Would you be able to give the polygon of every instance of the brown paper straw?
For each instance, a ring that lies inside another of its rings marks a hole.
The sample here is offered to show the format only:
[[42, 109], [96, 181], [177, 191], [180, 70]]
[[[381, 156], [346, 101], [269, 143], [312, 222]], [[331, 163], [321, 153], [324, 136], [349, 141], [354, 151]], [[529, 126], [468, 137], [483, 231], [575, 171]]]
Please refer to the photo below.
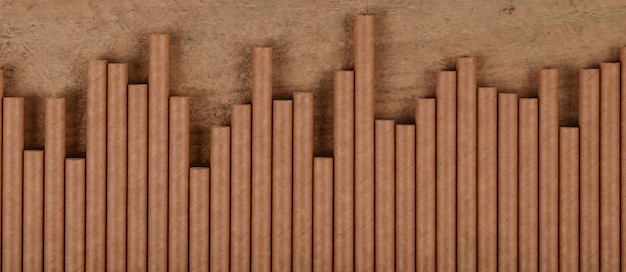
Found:
[[64, 98], [47, 98], [45, 102], [45, 150], [44, 155], [45, 159], [44, 166], [45, 170], [44, 179], [44, 267], [46, 271], [62, 271], [64, 267], [64, 184], [65, 138], [66, 102]]
[[22, 197], [24, 133], [24, 98], [4, 98], [4, 104], [3, 125], [4, 123], [3, 136], [2, 164], [2, 269], [5, 271], [20, 271], [22, 268]]
[[477, 252], [478, 258], [477, 271], [497, 271], [497, 143], [497, 92], [496, 88], [490, 88], [486, 87], [478, 89], [477, 108], [478, 110], [477, 115], [478, 119], [477, 128], [477, 206], [478, 210], [477, 227]]
[[436, 100], [428, 98], [421, 98], [416, 101], [415, 117], [416, 125], [416, 265], [417, 271], [434, 271], [436, 266], [436, 210], [435, 206], [436, 184], [435, 170], [436, 140]]
[[106, 256], [107, 260], [107, 270], [112, 271], [118, 271], [126, 269], [126, 225], [127, 169], [127, 102], [128, 68], [127, 64], [117, 63], [109, 63], [108, 68], [107, 97], [107, 246], [106, 244], [107, 252]]
[[230, 154], [230, 127], [211, 127], [210, 153], [211, 173], [210, 182], [210, 263], [210, 271], [229, 271], [229, 241], [230, 237], [229, 233], [230, 225]]
[[395, 238], [396, 244], [396, 254], [395, 258], [396, 266], [396, 271], [415, 271], [415, 188], [415, 177], [416, 173], [415, 166], [415, 125], [396, 125], [395, 152], [395, 175], [396, 179], [395, 190], [395, 206], [396, 220], [395, 224], [396, 234]]
[[600, 148], [600, 94], [599, 69], [581, 69], [579, 76], [579, 116], [580, 138], [580, 271], [599, 271], [600, 267], [600, 231], [599, 227], [600, 217], [599, 198], [600, 186], [599, 182], [600, 174], [599, 170]]
[[579, 271], [579, 132], [578, 128], [572, 127], [560, 128], [559, 170], [560, 174], [559, 181], [559, 269], [562, 271]]
[[273, 104], [272, 166], [272, 271], [287, 271], [291, 269], [291, 255], [292, 203], [292, 124], [292, 101], [288, 100], [276, 100]]
[[85, 271], [85, 159], [79, 158], [66, 159], [66, 175], [65, 210], [66, 214], [65, 237], [66, 248], [65, 257], [65, 267], [66, 271]]
[[107, 61], [101, 60], [96, 60], [87, 62], [87, 80], [86, 141], [86, 255], [86, 270], [91, 271], [105, 271], [106, 215], [106, 124], [107, 70]]
[[335, 71], [334, 76], [333, 103], [333, 138], [334, 172], [334, 228], [333, 232], [334, 238], [334, 267], [335, 271], [350, 271], [354, 270], [354, 160], [354, 94], [354, 71]]
[[271, 165], [272, 123], [272, 48], [254, 48], [252, 54], [252, 140], [252, 185], [251, 246], [251, 267], [254, 272], [271, 270]]
[[[314, 100], [313, 93], [309, 92], [297, 92], [293, 94], [293, 217], [293, 259], [292, 269], [298, 271], [310, 271], [312, 265], [313, 203], [313, 112]], [[330, 214], [332, 215], [332, 205]]]
[[209, 209], [210, 205], [209, 198], [210, 189], [209, 176], [209, 168], [203, 167], [192, 167], [189, 171], [190, 184], [189, 201], [190, 199], [189, 214], [190, 223], [189, 228], [189, 271], [209, 271]]
[[498, 271], [516, 271], [518, 267], [518, 242], [517, 244], [518, 200], [518, 99], [517, 94], [505, 93], [507, 94], [498, 94], [498, 189]]
[[127, 227], [127, 269], [133, 271], [147, 271], [147, 231], [148, 227], [147, 222], [147, 191], [148, 185], [147, 181], [148, 153], [148, 87], [144, 84], [140, 85], [134, 84], [128, 85], [128, 210]]
[[620, 143], [620, 63], [601, 63], [600, 68], [600, 165], [600, 253], [600, 271], [617, 271], [620, 267], [620, 154], [618, 147]]
[[167, 271], [167, 243], [168, 227], [167, 223], [168, 211], [168, 121], [169, 71], [169, 34], [151, 34], [149, 38], [149, 50], [148, 54], [149, 62], [149, 91], [148, 160], [148, 255], [148, 271]]
[[437, 181], [436, 202], [437, 245], [436, 249], [437, 263], [437, 269], [445, 271], [456, 269], [456, 112], [456, 72], [450, 71], [437, 72], [436, 90], [437, 102], [436, 108], [437, 116], [436, 133], [437, 137], [436, 154], [436, 177]]
[[395, 124], [393, 120], [375, 120], [375, 165], [376, 169], [375, 174], [375, 267], [376, 271], [395, 271], [395, 222], [395, 205], [394, 201], [395, 195], [395, 179], [394, 164], [395, 156], [394, 152], [395, 148], [394, 144], [395, 138]]
[[316, 157], [314, 160], [314, 178], [313, 200], [314, 204], [313, 211], [314, 232], [313, 235], [314, 239], [313, 250], [313, 271], [333, 271], [333, 158], [328, 158]]
[[169, 188], [168, 255], [168, 271], [188, 271], [189, 225], [189, 172], [190, 118], [189, 97], [171, 97], [169, 107], [170, 138], [169, 139]]
[[538, 243], [538, 182], [538, 150], [539, 146], [538, 139], [539, 128], [538, 105], [538, 99], [534, 98], [519, 98], [519, 219], [518, 223], [519, 239], [519, 271], [538, 271], [538, 256], [539, 252]]
[[368, 15], [356, 15], [354, 19], [354, 59], [355, 81], [355, 245], [355, 271], [371, 271], [375, 270], [374, 263], [374, 186], [374, 106], [375, 102], [374, 83], [374, 16]]
[[558, 270], [558, 131], [559, 119], [558, 115], [559, 109], [558, 74], [558, 70], [554, 69], [544, 69], [539, 72], [539, 148], [539, 269], [542, 271], [554, 271]]
[[[621, 204], [621, 233], [622, 241], [625, 241], [621, 243], [621, 253], [622, 267], [626, 268], [626, 196], [626, 169], [626, 145], [626, 126], [622, 125], [620, 133], [621, 139], [621, 150], [620, 154], [621, 160], [620, 166], [621, 174], [620, 178], [621, 180], [621, 195], [622, 199]], [[621, 78], [621, 122], [623, 125], [626, 121], [626, 48], [620, 48]], [[581, 153], [582, 151], [582, 128], [581, 126]], [[581, 197], [584, 192], [581, 183]], [[581, 232], [581, 244], [583, 238]], [[581, 245], [581, 256], [582, 254], [582, 243]], [[583, 268], [583, 263], [581, 263], [581, 268]], [[581, 203], [581, 212], [583, 208]]]
[[477, 86], [476, 58], [459, 58], [456, 63], [457, 73], [457, 157], [457, 228], [457, 268], [461, 271], [476, 271], [476, 242], [476, 210], [477, 212], [476, 199], [476, 156], [477, 138], [476, 140], [477, 112], [476, 104], [477, 96]]
[[231, 159], [232, 163], [231, 168], [231, 222], [230, 271], [250, 271], [250, 251], [251, 187], [251, 105], [247, 105], [232, 105], [231, 110]]
[[24, 218], [23, 231], [23, 271], [43, 271], [43, 258], [42, 254], [43, 250], [43, 182], [44, 174], [43, 170], [44, 154], [43, 150], [26, 150], [24, 153], [24, 206], [23, 214]]

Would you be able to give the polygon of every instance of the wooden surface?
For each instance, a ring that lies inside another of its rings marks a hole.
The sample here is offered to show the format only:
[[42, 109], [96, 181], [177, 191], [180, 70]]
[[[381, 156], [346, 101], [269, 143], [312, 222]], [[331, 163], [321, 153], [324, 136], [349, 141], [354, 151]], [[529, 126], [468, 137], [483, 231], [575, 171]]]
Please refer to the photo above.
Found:
[[231, 104], [251, 102], [250, 85], [251, 51], [253, 46], [274, 46], [274, 98], [290, 98], [293, 91], [313, 91], [315, 95], [315, 156], [332, 154], [332, 78], [335, 70], [352, 68], [353, 15], [366, 12], [376, 15], [376, 118], [394, 118], [400, 123], [413, 123], [414, 98], [434, 95], [435, 71], [454, 68], [455, 58], [463, 56], [477, 56], [478, 86], [497, 86], [502, 92], [519, 92], [521, 97], [537, 96], [537, 73], [540, 68], [560, 68], [560, 125], [577, 125], [577, 73], [579, 68], [597, 68], [597, 63], [619, 60], [618, 47], [626, 44], [626, 33], [623, 19], [626, 15], [626, 4], [618, 0], [609, 0], [595, 3], [578, 0], [532, 1], [416, 1], [412, 2], [372, 0], [364, 1], [343, 1], [327, 0], [303, 3], [283, 0], [256, 1], [172, 0], [93, 2], [74, 0], [36, 2], [28, 1], [0, 0], [0, 18], [8, 18], [0, 26], [0, 68], [5, 70], [5, 95], [10, 96], [25, 96], [25, 148], [42, 148], [44, 143], [43, 97], [67, 97], [67, 156], [85, 156], [86, 60], [107, 59], [113, 62], [129, 62], [129, 83], [145, 83], [148, 76], [148, 33], [164, 32], [171, 33], [171, 94], [191, 96], [191, 165], [209, 165], [209, 128], [213, 125], [228, 125]]

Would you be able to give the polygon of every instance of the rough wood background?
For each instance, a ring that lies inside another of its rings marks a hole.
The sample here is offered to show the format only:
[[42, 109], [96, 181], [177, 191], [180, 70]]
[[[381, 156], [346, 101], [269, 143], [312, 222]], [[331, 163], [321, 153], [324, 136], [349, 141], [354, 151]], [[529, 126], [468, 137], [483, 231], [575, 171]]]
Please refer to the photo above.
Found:
[[413, 123], [414, 98], [434, 95], [434, 72], [444, 69], [453, 69], [456, 57], [475, 55], [478, 59], [478, 86], [495, 86], [505, 92], [518, 92], [523, 97], [537, 96], [537, 71], [542, 68], [558, 68], [561, 72], [561, 125], [577, 125], [578, 70], [582, 68], [598, 68], [598, 63], [618, 61], [618, 47], [626, 45], [626, 5], [625, 1], [544, 0], [398, 1], [368, 0], [350, 1], [330, 0], [308, 1], [272, 0], [262, 1], [192, 0], [168, 0], [96, 1], [62, 0], [42, 1], [0, 0], [0, 68], [5, 70], [5, 95], [26, 97], [26, 148], [43, 148], [43, 97], [68, 97], [67, 156], [85, 156], [85, 116], [86, 60], [107, 59], [113, 62], [129, 62], [130, 83], [147, 82], [147, 33], [167, 32], [171, 34], [171, 94], [191, 96], [192, 165], [207, 165], [209, 156], [209, 129], [211, 125], [229, 123], [229, 105], [250, 102], [250, 66], [251, 48], [255, 46], [275, 47], [274, 98], [286, 99], [295, 91], [311, 91], [315, 93], [315, 155], [332, 155], [332, 76], [335, 69], [352, 69], [352, 16], [367, 12], [377, 15], [376, 88], [377, 118], [392, 118], [402, 123]]

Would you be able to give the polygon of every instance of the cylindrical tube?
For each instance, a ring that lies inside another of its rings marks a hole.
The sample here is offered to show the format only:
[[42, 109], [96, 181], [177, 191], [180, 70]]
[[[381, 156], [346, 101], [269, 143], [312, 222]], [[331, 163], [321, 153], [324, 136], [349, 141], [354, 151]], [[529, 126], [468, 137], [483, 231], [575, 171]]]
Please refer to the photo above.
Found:
[[497, 88], [479, 88], [477, 96], [477, 115], [478, 119], [477, 126], [477, 206], [478, 210], [477, 227], [477, 249], [478, 253], [477, 268], [478, 271], [497, 271], [497, 144], [497, 131], [498, 125]]
[[210, 172], [209, 168], [203, 167], [191, 167], [189, 171], [190, 186], [189, 197], [189, 218], [190, 222], [189, 229], [189, 271], [197, 272], [204, 271], [209, 271], [209, 230], [210, 184], [209, 182]]
[[292, 155], [293, 131], [292, 100], [276, 100], [273, 104], [272, 166], [272, 271], [287, 271], [291, 269], [291, 251], [292, 239], [291, 235], [292, 219]]
[[435, 201], [436, 189], [436, 179], [435, 175], [436, 167], [436, 103], [435, 99], [429, 98], [418, 98], [416, 102], [415, 114], [416, 128], [416, 215], [416, 270], [421, 272], [434, 271], [436, 266], [436, 205]]
[[168, 230], [169, 232], [168, 239], [168, 271], [185, 271], [189, 269], [188, 263], [189, 235], [188, 233], [190, 221], [188, 216], [189, 212], [189, 176], [190, 118], [189, 97], [171, 97], [169, 107], [169, 122], [170, 126], [169, 131], [169, 210]]
[[415, 125], [396, 125], [395, 142], [395, 175], [396, 179], [395, 183], [395, 239], [396, 243], [395, 247], [396, 251], [395, 259], [396, 265], [396, 271], [415, 271], [415, 225], [416, 221], [415, 212], [415, 177], [416, 173], [415, 166]]
[[538, 203], [539, 199], [538, 190], [538, 172], [539, 124], [538, 99], [534, 98], [519, 98], [519, 210], [519, 220], [518, 224], [519, 236], [519, 270], [524, 271], [538, 271], [539, 243], [538, 238]]
[[560, 129], [560, 137], [559, 144], [560, 148], [559, 155], [559, 170], [560, 174], [559, 179], [559, 269], [562, 271], [579, 271], [579, 167], [579, 132], [578, 128], [570, 127]]
[[250, 235], [251, 221], [251, 130], [252, 124], [251, 105], [233, 105], [231, 108], [231, 159], [232, 163], [231, 168], [231, 239], [230, 271], [250, 271], [250, 247], [251, 237]]
[[107, 252], [106, 256], [107, 260], [107, 270], [112, 271], [118, 271], [126, 269], [126, 216], [127, 184], [127, 97], [128, 75], [128, 65], [124, 63], [109, 63], [108, 68], [107, 97], [107, 246], [106, 244]]
[[539, 251], [541, 252], [539, 258], [539, 267], [540, 271], [558, 271], [558, 156], [559, 102], [558, 79], [558, 70], [554, 69], [544, 69], [539, 72], [539, 86], [538, 90], [539, 102], [539, 196]]
[[45, 102], [45, 142], [44, 146], [45, 150], [44, 155], [45, 159], [44, 166], [45, 170], [44, 179], [44, 260], [44, 266], [46, 270], [55, 271], [64, 271], [64, 188], [65, 152], [66, 148], [65, 144], [66, 126], [66, 102], [65, 98], [48, 98]]
[[395, 124], [393, 120], [376, 120], [375, 123], [375, 194], [375, 261], [376, 271], [395, 271], [395, 204], [394, 200], [395, 196], [395, 167], [394, 163], [395, 159], [395, 148], [394, 144], [395, 138]]
[[498, 271], [516, 271], [518, 268], [518, 233], [517, 229], [518, 215], [518, 120], [518, 98], [517, 94], [511, 93], [500, 93], [498, 99], [498, 190]]
[[65, 265], [66, 271], [85, 271], [85, 159], [77, 158], [66, 159], [66, 177], [65, 208], [66, 216], [65, 239], [66, 248], [65, 257]]
[[373, 271], [375, 263], [374, 204], [374, 182], [375, 178], [374, 169], [374, 117], [375, 113], [374, 70], [374, 50], [375, 46], [374, 37], [374, 15], [356, 15], [354, 19], [354, 59], [355, 81], [355, 210], [355, 271]]
[[313, 271], [332, 271], [333, 267], [333, 183], [333, 158], [314, 157], [313, 176], [314, 181], [313, 196], [314, 207], [313, 210], [313, 235], [314, 239], [313, 246]]
[[44, 208], [43, 203], [44, 155], [43, 150], [26, 150], [24, 153], [24, 208], [23, 214], [24, 218], [23, 231], [23, 271], [43, 271], [43, 210]]
[[127, 222], [128, 226], [127, 235], [127, 269], [134, 271], [147, 271], [147, 235], [148, 230], [147, 219], [147, 207], [148, 201], [147, 197], [148, 183], [147, 184], [148, 166], [148, 89], [146, 84], [133, 84], [128, 86], [128, 207]]
[[[600, 73], [598, 69], [581, 69], [579, 76], [579, 116], [580, 138], [580, 271], [600, 271], [600, 199], [600, 170], [599, 166], [600, 154]], [[622, 140], [622, 145], [626, 142]]]
[[293, 235], [293, 244], [292, 269], [298, 271], [310, 271], [312, 264], [313, 215], [313, 124], [313, 104], [314, 98], [312, 92], [297, 92], [293, 94]]
[[600, 165], [600, 266], [600, 270], [605, 271], [616, 271], [620, 269], [620, 152], [618, 147], [620, 144], [620, 63], [601, 63], [600, 68]]
[[334, 258], [333, 262], [335, 271], [354, 271], [354, 265], [354, 158], [355, 154], [354, 129], [354, 71], [335, 71], [334, 76], [333, 101], [333, 133], [334, 177], [334, 228], [333, 232], [334, 236]]
[[15, 97], [8, 98], [4, 97], [4, 105], [3, 122], [4, 126], [3, 130], [2, 171], [2, 269], [8, 271], [22, 271], [22, 205], [23, 173], [24, 128], [24, 99]]
[[230, 212], [230, 171], [231, 159], [230, 155], [231, 139], [231, 134], [230, 127], [211, 127], [210, 154], [210, 161], [211, 165], [210, 178], [210, 247], [210, 271], [229, 271], [229, 264]]
[[254, 48], [252, 52], [252, 155], [252, 192], [251, 267], [253, 272], [271, 271], [271, 194], [272, 122], [272, 57], [273, 53], [272, 48]]
[[437, 102], [436, 109], [437, 119], [436, 130], [437, 139], [436, 150], [436, 173], [437, 185], [436, 198], [437, 250], [436, 254], [437, 258], [437, 268], [443, 271], [456, 270], [456, 72], [450, 71], [437, 72], [436, 91]]
[[476, 212], [477, 208], [476, 203], [476, 176], [477, 166], [476, 159], [477, 153], [476, 149], [477, 145], [477, 82], [476, 59], [467, 57], [457, 59], [456, 67], [457, 69], [457, 139], [457, 227], [457, 268], [461, 271], [476, 271], [477, 250], [476, 229]]
[[105, 272], [106, 228], [106, 126], [107, 72], [107, 60], [96, 60], [87, 62], [87, 78], [86, 143], [86, 257], [86, 270]]
[[149, 73], [148, 77], [149, 85], [149, 101], [148, 152], [149, 156], [148, 161], [148, 205], [148, 271], [167, 271], [168, 203], [168, 138], [169, 66], [169, 34], [151, 34], [149, 38]]

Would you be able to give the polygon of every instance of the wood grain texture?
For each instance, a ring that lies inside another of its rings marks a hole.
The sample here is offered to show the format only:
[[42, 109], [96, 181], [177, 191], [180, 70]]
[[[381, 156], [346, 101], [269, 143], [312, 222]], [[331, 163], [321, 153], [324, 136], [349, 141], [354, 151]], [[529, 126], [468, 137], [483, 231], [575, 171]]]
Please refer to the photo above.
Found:
[[85, 159], [81, 158], [66, 158], [65, 171], [66, 175], [65, 182], [66, 187], [65, 196], [65, 211], [66, 215], [65, 240], [66, 249], [65, 256], [65, 267], [66, 271], [85, 271], [85, 196]]
[[416, 239], [415, 234], [416, 214], [415, 209], [416, 205], [415, 196], [416, 188], [415, 186], [416, 182], [415, 178], [416, 174], [415, 161], [416, 156], [415, 135], [416, 130], [414, 125], [403, 125], [396, 125], [395, 137], [395, 220], [395, 267], [396, 271], [415, 271], [415, 245]]
[[579, 129], [574, 127], [568, 127], [566, 128], [560, 128], [559, 151], [559, 251], [559, 267], [560, 271], [575, 271], [579, 270], [579, 180]]
[[375, 271], [395, 271], [395, 164], [395, 122], [392, 120], [375, 120], [375, 127], [375, 199]]
[[314, 160], [313, 172], [314, 170], [313, 180], [313, 200], [314, 204], [313, 211], [313, 238], [313, 271], [333, 271], [333, 218], [332, 214], [333, 208], [332, 202], [333, 196], [333, 158], [323, 157], [316, 157]]
[[189, 220], [194, 223], [189, 225], [189, 271], [199, 272], [202, 271], [209, 271], [209, 241], [210, 199], [210, 169], [205, 167], [191, 167], [189, 171], [190, 186], [189, 197]]
[[[293, 179], [293, 191], [292, 195], [293, 199], [293, 227], [292, 270], [299, 271], [310, 271], [312, 264], [313, 215], [313, 159], [314, 117], [314, 97], [312, 92], [298, 92], [293, 95]], [[331, 207], [331, 217], [332, 215], [332, 205]]]
[[211, 132], [212, 137], [211, 146], [210, 195], [210, 258], [209, 262], [211, 271], [228, 271], [230, 261], [229, 257], [230, 249], [230, 195], [231, 143], [231, 131], [230, 127], [224, 126], [214, 127]]

